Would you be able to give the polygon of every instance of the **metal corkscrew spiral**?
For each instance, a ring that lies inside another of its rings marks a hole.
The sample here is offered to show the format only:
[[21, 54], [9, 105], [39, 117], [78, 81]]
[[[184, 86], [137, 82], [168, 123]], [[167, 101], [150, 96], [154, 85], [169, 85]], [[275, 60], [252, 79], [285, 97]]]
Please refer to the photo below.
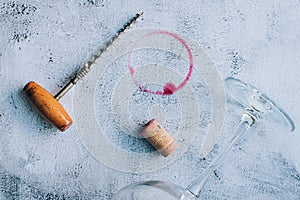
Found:
[[126, 23], [122, 28], [117, 31], [117, 33], [104, 43], [101, 49], [94, 55], [93, 55], [91, 59], [85, 63], [83, 65], [79, 71], [77, 73], [74, 78], [71, 79], [69, 83], [58, 92], [54, 97], [57, 101], [58, 100], [68, 91], [81, 79], [83, 79], [85, 76], [90, 70], [92, 66], [98, 58], [100, 58], [103, 53], [107, 50], [110, 45], [112, 45], [117, 38], [134, 23], [138, 20], [137, 19], [143, 15], [143, 12], [137, 14]]

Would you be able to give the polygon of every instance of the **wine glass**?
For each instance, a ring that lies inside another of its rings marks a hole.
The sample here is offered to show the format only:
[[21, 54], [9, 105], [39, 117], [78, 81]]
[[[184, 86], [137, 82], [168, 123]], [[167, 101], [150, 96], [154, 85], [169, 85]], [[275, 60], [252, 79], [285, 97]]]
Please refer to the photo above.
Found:
[[134, 200], [141, 199], [181, 199], [179, 200], [188, 199], [196, 199], [200, 194], [203, 187], [213, 171], [214, 171], [222, 159], [230, 150], [239, 138], [245, 134], [250, 127], [257, 122], [260, 121], [264, 123], [275, 123], [286, 129], [288, 131], [294, 131], [295, 126], [291, 118], [278, 106], [268, 97], [251, 85], [245, 83], [240, 80], [231, 77], [227, 77], [225, 81], [226, 90], [228, 94], [234, 101], [238, 105], [245, 109], [240, 120], [233, 132], [233, 136], [227, 146], [215, 159], [201, 174], [201, 175], [192, 182], [189, 186], [185, 188], [170, 182], [156, 181], [144, 181], [132, 184], [122, 189], [112, 197], [112, 199], [125, 200], [130, 199]]

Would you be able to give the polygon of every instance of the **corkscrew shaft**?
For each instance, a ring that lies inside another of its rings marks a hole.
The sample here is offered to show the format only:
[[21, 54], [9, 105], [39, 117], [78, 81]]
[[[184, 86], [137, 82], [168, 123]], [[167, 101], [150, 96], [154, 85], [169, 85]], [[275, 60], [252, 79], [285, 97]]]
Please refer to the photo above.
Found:
[[85, 76], [90, 70], [92, 66], [98, 58], [100, 58], [102, 54], [106, 51], [109, 46], [113, 44], [116, 39], [127, 29], [134, 23], [138, 20], [137, 19], [143, 15], [143, 13], [138, 13], [140, 14], [137, 14], [126, 23], [122, 28], [118, 30], [116, 34], [109, 39], [109, 40], [104, 43], [102, 48], [94, 55], [93, 55], [91, 60], [86, 62], [77, 73], [74, 78], [72, 78], [57, 94], [53, 97], [57, 100], [58, 100], [66, 94], [79, 80], [85, 77]]

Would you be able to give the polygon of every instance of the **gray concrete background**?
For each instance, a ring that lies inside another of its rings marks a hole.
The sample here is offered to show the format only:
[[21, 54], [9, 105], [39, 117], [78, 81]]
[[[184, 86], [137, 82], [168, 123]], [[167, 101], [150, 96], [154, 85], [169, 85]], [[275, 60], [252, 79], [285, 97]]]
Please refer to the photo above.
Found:
[[[86, 0], [74, 1], [1, 1], [0, 6], [0, 78], [1, 82], [0, 115], [0, 199], [107, 199], [114, 193], [131, 182], [156, 179], [169, 181], [186, 186], [206, 167], [220, 150], [224, 147], [239, 116], [232, 112], [237, 109], [234, 105], [227, 104], [225, 124], [218, 145], [205, 159], [200, 159], [197, 153], [202, 137], [196, 137], [190, 148], [167, 167], [148, 173], [127, 173], [110, 168], [93, 158], [83, 145], [74, 126], [64, 133], [60, 133], [37, 115], [30, 106], [20, 91], [28, 81], [33, 80], [45, 87], [52, 93], [56, 92], [78, 68], [82, 61], [98, 47], [99, 43], [115, 33], [122, 24], [138, 12], [145, 11], [144, 19], [132, 28], [156, 27], [175, 32], [197, 43], [209, 54], [223, 79], [229, 76], [234, 76], [259, 88], [270, 96], [289, 113], [296, 123], [296, 131], [292, 134], [266, 125], [260, 124], [236, 145], [233, 151], [224, 160], [206, 185], [201, 197], [205, 199], [300, 199], [300, 181], [299, 132], [297, 127], [300, 116], [300, 107], [298, 103], [300, 96], [299, 82], [300, 68], [300, 1], [295, 1], [139, 1], [124, 1]], [[60, 101], [70, 113], [74, 113], [73, 102], [77, 100], [73, 90]]]

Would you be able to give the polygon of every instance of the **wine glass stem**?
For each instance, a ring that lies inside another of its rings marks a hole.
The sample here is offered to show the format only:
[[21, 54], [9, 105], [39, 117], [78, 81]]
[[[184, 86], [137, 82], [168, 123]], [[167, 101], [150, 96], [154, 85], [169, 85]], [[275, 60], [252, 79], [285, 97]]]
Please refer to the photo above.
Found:
[[250, 127], [255, 121], [252, 115], [246, 112], [245, 112], [240, 120], [240, 121], [236, 126], [233, 135], [232, 139], [231, 139], [229, 144], [216, 158], [201, 174], [197, 179], [192, 182], [192, 184], [187, 187], [187, 190], [197, 197], [199, 196], [202, 189], [208, 179], [214, 170], [215, 170], [222, 159], [232, 148], [238, 139], [247, 132], [247, 131]]

